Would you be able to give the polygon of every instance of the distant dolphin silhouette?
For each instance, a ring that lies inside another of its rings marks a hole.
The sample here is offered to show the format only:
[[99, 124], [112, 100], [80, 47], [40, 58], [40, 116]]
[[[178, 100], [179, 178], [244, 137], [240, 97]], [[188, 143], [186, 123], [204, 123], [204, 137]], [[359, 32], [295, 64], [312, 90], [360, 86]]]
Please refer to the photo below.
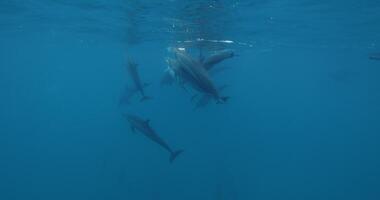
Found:
[[150, 120], [143, 120], [143, 119], [139, 117], [134, 115], [127, 114], [125, 115], [124, 115], [127, 119], [131, 126], [131, 130], [134, 132], [137, 130], [147, 137], [153, 141], [158, 144], [170, 153], [170, 158], [169, 160], [171, 164], [177, 157], [179, 155], [184, 151], [182, 150], [173, 151], [170, 147], [163, 139], [159, 137], [151, 127], [150, 124]]
[[141, 81], [139, 75], [137, 68], [138, 65], [132, 61], [130, 59], [127, 66], [127, 69], [133, 81], [135, 87], [138, 92], [140, 92], [140, 93], [142, 97], [140, 100], [141, 102], [147, 100], [152, 98], [147, 96], [146, 97], [144, 90], [144, 86]]

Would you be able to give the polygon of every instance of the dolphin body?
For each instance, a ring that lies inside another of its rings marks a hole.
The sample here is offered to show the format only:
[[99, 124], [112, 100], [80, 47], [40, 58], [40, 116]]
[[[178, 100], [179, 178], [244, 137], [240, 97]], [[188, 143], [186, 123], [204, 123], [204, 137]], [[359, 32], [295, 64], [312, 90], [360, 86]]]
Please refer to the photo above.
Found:
[[204, 68], [200, 62], [198, 62], [185, 53], [178, 50], [174, 50], [174, 52], [180, 67], [183, 73], [181, 74], [187, 74], [193, 87], [195, 89], [202, 93], [207, 94], [211, 96], [215, 99], [217, 103], [223, 103], [227, 101], [229, 97], [220, 96], [220, 94], [211, 80], [206, 69]]
[[380, 60], [380, 53], [374, 53], [376, 54], [371, 54], [369, 55], [369, 59], [374, 60]]
[[[218, 52], [204, 59], [202, 54], [201, 54], [198, 62], [208, 71], [212, 70], [215, 65], [229, 58], [232, 58], [234, 55], [234, 51], [232, 50], [227, 49]], [[170, 71], [170, 66], [169, 66], [164, 75], [161, 81], [161, 85], [171, 85], [176, 81], [172, 80], [174, 79], [173, 75]], [[223, 68], [216, 72], [219, 72], [225, 69], [226, 68]]]
[[147, 96], [146, 97], [144, 90], [144, 84], [142, 84], [137, 68], [138, 65], [130, 60], [128, 63], [127, 68], [128, 71], [133, 81], [136, 91], [138, 91], [141, 95], [142, 96], [140, 100], [141, 102], [152, 98]]
[[167, 59], [168, 65], [168, 70], [171, 76], [172, 76], [172, 80], [179, 84], [183, 89], [186, 82], [187, 83], [193, 87], [195, 89], [200, 92], [202, 92], [202, 89], [198, 87], [198, 84], [196, 79], [187, 68], [181, 67], [181, 65], [178, 61], [174, 59], [169, 58]]
[[131, 129], [134, 133], [137, 130], [147, 137], [151, 140], [158, 144], [170, 153], [170, 158], [169, 160], [171, 164], [177, 157], [179, 155], [184, 151], [182, 150], [173, 151], [170, 147], [163, 139], [159, 137], [151, 127], [150, 124], [150, 120], [145, 120], [137, 116], [127, 114], [129, 115], [124, 115], [127, 119], [131, 126]]
[[229, 49], [224, 49], [226, 50], [219, 51], [203, 60], [202, 65], [203, 63], [204, 68], [208, 71], [212, 69], [215, 65], [229, 58], [235, 57], [234, 56], [234, 51]]

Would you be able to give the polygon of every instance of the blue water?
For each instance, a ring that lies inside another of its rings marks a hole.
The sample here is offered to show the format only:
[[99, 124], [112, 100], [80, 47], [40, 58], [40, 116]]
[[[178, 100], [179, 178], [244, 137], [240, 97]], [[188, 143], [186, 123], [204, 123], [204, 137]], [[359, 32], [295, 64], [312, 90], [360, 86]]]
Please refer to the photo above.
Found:
[[[380, 53], [380, 1], [370, 0], [321, 1], [303, 0], [238, 0], [234, 1], [168, 0], [137, 1], [73, 0], [0, 0], [0, 200], [75, 200], [120, 199], [143, 200], [147, 199], [184, 200], [204, 199], [211, 200], [302, 200], [351, 199], [380, 200], [380, 60], [369, 59], [369, 54]], [[170, 56], [168, 47], [182, 47], [196, 57], [200, 49], [207, 54], [223, 49], [233, 49], [236, 56], [217, 65], [228, 68], [211, 78], [218, 85], [229, 85], [223, 93], [231, 98], [224, 104], [211, 103], [203, 108], [195, 110], [190, 95], [177, 86], [161, 86], [160, 81], [167, 66], [165, 58]], [[175, 149], [185, 149], [184, 153], [170, 165], [168, 152], [138, 132], [134, 134], [122, 113], [132, 113], [150, 121], [155, 131]], [[150, 85], [145, 89], [152, 99], [141, 103], [137, 97], [128, 105], [118, 105], [126, 84], [131, 84], [131, 78], [125, 68], [129, 58], [139, 64], [139, 72], [142, 80]]]

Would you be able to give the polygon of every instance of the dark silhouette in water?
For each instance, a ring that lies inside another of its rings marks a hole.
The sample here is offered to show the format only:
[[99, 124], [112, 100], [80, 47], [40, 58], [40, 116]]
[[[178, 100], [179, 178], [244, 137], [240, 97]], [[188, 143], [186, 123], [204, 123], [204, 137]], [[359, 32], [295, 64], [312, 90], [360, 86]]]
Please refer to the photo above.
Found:
[[380, 53], [373, 53], [375, 54], [370, 54], [369, 57], [369, 59], [374, 60], [380, 60]]
[[169, 159], [171, 163], [177, 158], [177, 156], [183, 152], [183, 150], [181, 150], [173, 151], [170, 147], [163, 139], [159, 137], [151, 127], [150, 124], [150, 120], [145, 120], [139, 117], [134, 115], [126, 114], [125, 116], [127, 119], [131, 126], [131, 130], [134, 132], [137, 130], [147, 137], [161, 146], [165, 149], [170, 153], [170, 159]]
[[[232, 50], [227, 49], [225, 50], [219, 51], [206, 58], [201, 54], [199, 57], [199, 61], [198, 62], [209, 72], [213, 69], [216, 64], [220, 63], [225, 60], [234, 56], [234, 51]], [[169, 85], [173, 84], [174, 80], [175, 79], [171, 73], [172, 72], [169, 65], [169, 67], [166, 71], [161, 81], [162, 86], [163, 85]], [[216, 68], [220, 70], [214, 72], [213, 74], [215, 74], [221, 71], [227, 69], [225, 68]], [[168, 63], [169, 64], [170, 66], [170, 63]]]
[[215, 65], [229, 58], [235, 57], [234, 56], [234, 52], [233, 50], [225, 49], [226, 50], [219, 51], [204, 59], [202, 63], [204, 67], [207, 71], [211, 70]]
[[147, 96], [146, 95], [144, 91], [144, 85], [141, 81], [137, 68], [138, 65], [132, 61], [130, 59], [127, 66], [127, 69], [132, 79], [136, 90], [140, 93], [142, 97], [140, 100], [141, 102], [147, 100], [151, 99], [151, 97]]
[[[140, 91], [137, 88], [133, 87], [126, 86], [124, 90], [122, 95], [121, 96], [119, 104], [121, 105], [124, 104], [130, 104], [130, 100]], [[143, 88], [145, 88], [149, 86], [149, 84], [145, 83], [143, 84]]]
[[194, 59], [189, 55], [182, 51], [175, 49], [173, 49], [178, 66], [177, 67], [181, 73], [174, 74], [187, 81], [193, 88], [201, 93], [210, 95], [215, 99], [217, 103], [223, 103], [227, 101], [229, 97], [220, 96], [219, 92], [216, 88], [212, 80], [211, 80], [207, 71], [202, 65], [202, 64]]

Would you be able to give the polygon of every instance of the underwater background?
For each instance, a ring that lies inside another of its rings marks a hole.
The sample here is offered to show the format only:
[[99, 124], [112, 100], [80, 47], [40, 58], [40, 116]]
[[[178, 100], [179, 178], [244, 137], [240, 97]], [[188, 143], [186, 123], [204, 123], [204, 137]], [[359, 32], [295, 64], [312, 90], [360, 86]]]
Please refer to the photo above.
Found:
[[[0, 0], [0, 200], [68, 200], [128, 199], [135, 200], [155, 199], [260, 200], [282, 199], [301, 200], [350, 199], [380, 200], [380, 60], [370, 59], [369, 55], [380, 55], [380, 1], [372, 0], [318, 0], [139, 0]], [[195, 109], [190, 95], [177, 86], [162, 86], [160, 82], [167, 66], [165, 59], [170, 56], [168, 49], [173, 47], [187, 49], [195, 58], [200, 50], [208, 54], [225, 49], [233, 49], [235, 56], [217, 65], [226, 69], [211, 78], [217, 86], [227, 84], [224, 94], [230, 97], [226, 104], [211, 102], [203, 108]], [[132, 113], [150, 121], [152, 128], [173, 147], [185, 151], [171, 164], [167, 152], [139, 133], [133, 133], [124, 113]], [[144, 89], [153, 99], [141, 103], [137, 96], [129, 105], [120, 105], [119, 101], [126, 84], [130, 84], [131, 80], [126, 68], [129, 58], [137, 63], [141, 79], [150, 85]]]

